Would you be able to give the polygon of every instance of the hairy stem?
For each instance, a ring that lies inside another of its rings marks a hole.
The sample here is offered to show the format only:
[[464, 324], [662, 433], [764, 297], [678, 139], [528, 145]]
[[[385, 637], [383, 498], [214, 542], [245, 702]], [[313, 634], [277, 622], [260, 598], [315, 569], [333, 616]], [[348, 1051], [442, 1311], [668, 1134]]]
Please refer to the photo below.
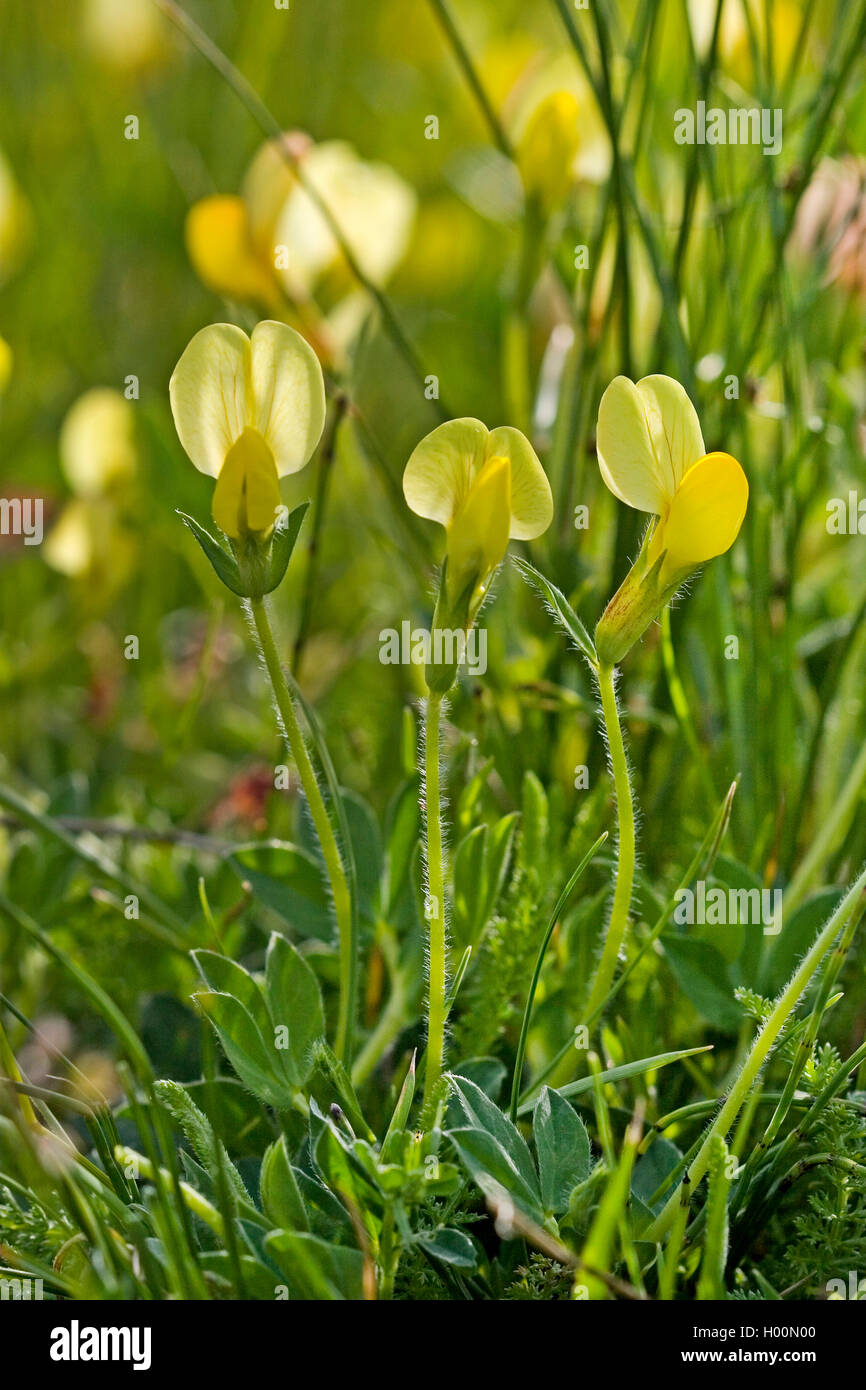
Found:
[[615, 789], [618, 826], [618, 856], [614, 899], [604, 945], [587, 1004], [587, 1014], [592, 1015], [601, 1007], [612, 985], [618, 957], [626, 935], [633, 888], [635, 864], [635, 820], [630, 779], [617, 706], [614, 684], [613, 668], [602, 664], [598, 669], [598, 679]]
[[424, 1098], [424, 1108], [426, 1112], [442, 1072], [446, 1013], [446, 942], [442, 829], [440, 795], [440, 726], [442, 697], [429, 692], [427, 699], [425, 721], [425, 813], [427, 880], [426, 916], [428, 923], [428, 1022]]
[[321, 848], [332, 894], [339, 935], [340, 991], [335, 1051], [345, 1065], [351, 1063], [356, 1006], [357, 974], [357, 954], [349, 888], [339, 848], [301, 729], [280, 661], [266, 609], [262, 600], [253, 600], [250, 604], [252, 619], [271, 684], [282, 727], [298, 772]]

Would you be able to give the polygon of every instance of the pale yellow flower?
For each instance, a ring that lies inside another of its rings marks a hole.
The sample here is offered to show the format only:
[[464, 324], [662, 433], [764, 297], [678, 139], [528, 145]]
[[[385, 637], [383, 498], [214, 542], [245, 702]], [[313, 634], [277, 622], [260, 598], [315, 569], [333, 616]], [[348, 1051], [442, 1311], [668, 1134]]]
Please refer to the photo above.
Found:
[[61, 425], [59, 446], [61, 468], [72, 490], [81, 497], [98, 496], [134, 475], [137, 465], [137, 453], [135, 441], [135, 407], [118, 391], [104, 386], [88, 390], [74, 402]]
[[279, 478], [300, 470], [308, 462], [321, 435], [325, 416], [324, 380], [317, 357], [303, 338], [288, 326], [271, 320], [257, 323], [250, 338], [240, 329], [227, 323], [208, 326], [195, 335], [181, 357], [170, 380], [171, 406], [179, 440], [196, 469], [217, 479], [212, 506], [214, 519], [222, 531], [234, 540], [246, 535], [268, 538], [280, 503]]
[[599, 467], [607, 487], [627, 505], [658, 517], [647, 554], [650, 566], [664, 552], [663, 582], [693, 569], [731, 548], [740, 530], [748, 500], [748, 484], [740, 464], [725, 452], [706, 453], [696, 410], [681, 384], [668, 377], [657, 375], [644, 378], [636, 384], [621, 376], [614, 379], [603, 395], [599, 409], [597, 441]]
[[447, 535], [445, 586], [450, 604], [459, 606], [469, 625], [488, 589], [491, 577], [505, 555], [509, 538], [529, 540], [543, 534], [553, 517], [552, 495], [547, 477], [529, 441], [518, 430], [506, 426], [489, 431], [483, 423], [470, 417], [446, 422], [427, 435], [414, 450], [404, 470], [403, 488], [407, 503], [416, 514], [444, 525]]

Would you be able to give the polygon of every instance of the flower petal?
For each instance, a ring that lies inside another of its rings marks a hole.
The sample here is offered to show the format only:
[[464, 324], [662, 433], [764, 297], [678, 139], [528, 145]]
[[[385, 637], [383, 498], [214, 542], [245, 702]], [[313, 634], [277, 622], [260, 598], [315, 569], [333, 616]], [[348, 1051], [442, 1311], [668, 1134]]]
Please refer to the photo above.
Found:
[[229, 324], [215, 324], [200, 330], [189, 343], [173, 372], [169, 387], [172, 412], [180, 442], [193, 463], [201, 472], [217, 477], [233, 442], [242, 432], [249, 420], [250, 388], [250, 342], [241, 329]]
[[409, 507], [418, 515], [448, 526], [466, 497], [472, 481], [484, 464], [489, 436], [486, 426], [475, 418], [467, 417], [446, 422], [435, 429], [418, 444], [407, 462], [403, 477], [403, 492]]
[[503, 559], [509, 540], [511, 467], [508, 458], [502, 456], [488, 459], [475, 480], [462, 506], [458, 511], [448, 533], [448, 563], [447, 576], [449, 595], [453, 601], [467, 588], [471, 578], [475, 581], [470, 610], [480, 602], [491, 575]]
[[736, 459], [726, 453], [716, 452], [702, 457], [687, 471], [675, 495], [667, 517], [657, 528], [651, 542], [650, 561], [663, 551], [667, 552], [664, 567], [665, 575], [672, 576], [693, 570], [708, 560], [727, 551], [737, 538], [748, 504], [749, 488], [745, 473]]
[[537, 198], [545, 212], [555, 208], [565, 197], [574, 179], [574, 165], [579, 146], [579, 104], [571, 91], [559, 90], [545, 96], [531, 114], [517, 146], [516, 160], [527, 196]]
[[267, 266], [255, 254], [245, 204], [240, 197], [217, 195], [200, 200], [191, 207], [186, 219], [185, 236], [188, 255], [195, 271], [203, 283], [214, 292], [232, 299], [272, 304], [277, 296], [276, 279], [269, 274]]
[[217, 481], [212, 500], [212, 516], [224, 534], [236, 539], [248, 531], [259, 533], [268, 531], [274, 524], [280, 498], [278, 478], [271, 450], [256, 429], [246, 428], [229, 450]]
[[686, 470], [704, 454], [704, 446], [696, 411], [683, 387], [671, 378], [657, 375], [644, 378], [636, 385], [623, 376], [616, 377], [606, 389], [599, 407], [597, 443], [600, 470], [607, 486], [618, 498], [636, 509], [661, 515], [665, 513]]
[[322, 370], [314, 351], [302, 336], [285, 324], [267, 320], [256, 324], [251, 337], [251, 364], [254, 417], [251, 421], [267, 441], [273, 454], [279, 477], [296, 472], [308, 462], [321, 436], [326, 412], [325, 390]]
[[397, 173], [384, 164], [371, 164], [361, 159], [350, 144], [340, 141], [327, 141], [313, 146], [303, 159], [304, 186], [295, 184], [279, 215], [274, 234], [275, 243], [286, 247], [290, 257], [282, 275], [290, 293], [310, 288], [324, 271], [340, 260], [340, 249], [331, 225], [307, 187], [312, 188], [340, 228], [353, 255], [364, 274], [376, 284], [382, 284], [391, 276], [407, 250], [417, 205], [414, 192]]
[[511, 511], [510, 536], [516, 539], [527, 540], [540, 536], [549, 526], [553, 518], [553, 500], [549, 482], [542, 466], [530, 443], [521, 432], [514, 428], [503, 426], [492, 431], [487, 439], [486, 454], [488, 458], [504, 456], [510, 460], [511, 468], [510, 501]]
[[136, 471], [135, 424], [134, 407], [120, 392], [108, 387], [95, 387], [81, 395], [71, 407], [61, 426], [59, 445], [61, 468], [73, 491], [84, 498], [97, 496], [131, 477]]
[[637, 388], [644, 402], [654, 453], [664, 478], [672, 481], [674, 491], [678, 487], [688, 469], [706, 453], [697, 412], [684, 387], [674, 379], [663, 375], [651, 375], [638, 382]]

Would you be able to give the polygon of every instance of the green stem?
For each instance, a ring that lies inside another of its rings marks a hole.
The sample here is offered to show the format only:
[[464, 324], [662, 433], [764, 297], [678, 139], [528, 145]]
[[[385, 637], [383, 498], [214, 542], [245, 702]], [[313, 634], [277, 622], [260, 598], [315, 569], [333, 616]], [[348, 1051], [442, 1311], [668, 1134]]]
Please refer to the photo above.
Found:
[[590, 1015], [600, 1008], [611, 987], [619, 954], [626, 936], [633, 887], [635, 864], [635, 821], [630, 778], [617, 707], [612, 667], [601, 664], [598, 669], [598, 679], [615, 789], [618, 824], [618, 858], [614, 899], [603, 950], [590, 993], [587, 1010]]
[[427, 880], [426, 916], [428, 923], [428, 1025], [423, 1109], [427, 1112], [442, 1071], [446, 1014], [446, 942], [442, 829], [440, 795], [440, 758], [439, 743], [442, 696], [428, 692], [425, 719], [425, 813]]
[[430, 0], [431, 6], [453, 50], [456, 59], [483, 115], [495, 144], [506, 158], [513, 159], [514, 155], [510, 142], [496, 113], [470, 54], [444, 0]]
[[260, 600], [251, 600], [250, 612], [270, 680], [282, 727], [298, 772], [321, 848], [332, 892], [339, 936], [340, 974], [340, 993], [335, 1051], [345, 1065], [351, 1064], [357, 988], [357, 954], [350, 894], [341, 856], [333, 829], [299, 723], [280, 661], [264, 602]]

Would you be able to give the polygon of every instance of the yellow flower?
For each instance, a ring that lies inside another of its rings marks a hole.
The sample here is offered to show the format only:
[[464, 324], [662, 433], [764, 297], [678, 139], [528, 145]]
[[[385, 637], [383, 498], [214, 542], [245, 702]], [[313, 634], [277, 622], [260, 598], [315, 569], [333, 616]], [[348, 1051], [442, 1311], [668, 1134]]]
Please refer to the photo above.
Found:
[[[364, 162], [350, 144], [339, 140], [314, 144], [302, 158], [304, 180], [331, 213], [360, 269], [375, 285], [383, 285], [393, 274], [407, 250], [417, 205], [413, 191], [397, 173], [385, 164]], [[252, 225], [264, 232], [271, 211], [271, 254], [279, 277], [289, 295], [298, 299], [310, 294], [324, 276], [338, 273], [342, 283], [351, 284], [336, 234], [313, 197], [296, 178], [290, 181], [285, 197], [273, 214], [274, 197], [264, 178], [257, 179], [255, 162], [245, 187]], [[285, 187], [282, 172], [275, 170], [276, 188]], [[260, 160], [269, 157], [260, 152]]]
[[670, 378], [656, 374], [634, 384], [622, 375], [610, 383], [600, 402], [597, 432], [598, 462], [605, 484], [623, 503], [656, 516], [637, 561], [603, 616], [596, 633], [599, 656], [609, 664], [619, 660], [653, 620], [684, 579], [706, 561], [727, 551], [737, 538], [746, 511], [749, 489], [741, 464], [725, 452], [706, 453], [697, 414], [683, 386]]
[[159, 64], [170, 52], [168, 27], [151, 0], [86, 0], [83, 13], [83, 33], [86, 42], [97, 59], [108, 67], [125, 74], [145, 71]]
[[483, 423], [470, 417], [444, 423], [424, 438], [414, 450], [404, 470], [403, 487], [407, 503], [416, 514], [444, 525], [447, 533], [447, 551], [444, 572], [444, 596], [455, 625], [470, 626], [488, 588], [491, 577], [505, 555], [509, 538], [532, 539], [544, 533], [553, 518], [553, 503], [549, 483], [536, 454], [524, 436], [514, 428], [502, 427], [489, 431]]
[[[228, 298], [260, 304], [272, 312], [278, 312], [286, 294], [295, 302], [307, 300], [327, 276], [332, 300], [352, 289], [351, 276], [331, 225], [305, 183], [330, 212], [359, 268], [374, 283], [381, 286], [394, 272], [407, 250], [415, 214], [416, 197], [407, 184], [388, 166], [364, 162], [346, 142], [332, 141], [315, 144], [301, 132], [287, 132], [280, 138], [289, 159], [284, 158], [278, 141], [268, 141], [258, 149], [244, 179], [240, 196], [216, 195], [200, 200], [189, 210], [185, 232], [188, 254], [196, 272], [207, 287]], [[292, 160], [303, 167], [303, 184], [291, 166]]]
[[104, 603], [124, 585], [132, 570], [138, 549], [134, 532], [124, 522], [124, 513], [130, 510], [126, 493], [137, 470], [138, 456], [135, 435], [135, 408], [120, 392], [103, 386], [85, 391], [71, 406], [62, 423], [59, 439], [60, 466], [75, 497], [65, 505], [44, 545], [46, 563], [66, 577], [84, 579]]
[[78, 496], [88, 498], [102, 495], [134, 475], [137, 464], [134, 406], [119, 392], [109, 387], [98, 387], [87, 391], [76, 400], [68, 412], [61, 427], [59, 445], [61, 467], [69, 485]]
[[269, 539], [280, 503], [279, 478], [301, 470], [309, 460], [321, 436], [325, 415], [325, 395], [322, 371], [314, 352], [300, 335], [284, 324], [265, 320], [254, 327], [251, 338], [234, 325], [218, 324], [203, 328], [188, 344], [169, 381], [171, 406], [179, 439], [195, 467], [217, 479], [212, 508], [215, 522], [233, 540], [251, 536], [257, 542]]
[[599, 410], [597, 440], [599, 466], [605, 483], [618, 498], [635, 508], [658, 516], [649, 547], [650, 564], [664, 552], [663, 574], [672, 580], [678, 571], [690, 571], [731, 548], [740, 530], [748, 499], [748, 484], [740, 464], [727, 453], [706, 453], [696, 411], [683, 387], [669, 377], [658, 375], [644, 378], [636, 385], [623, 376], [615, 378], [603, 395]]
[[570, 91], [563, 90], [552, 93], [543, 99], [531, 114], [516, 149], [516, 160], [527, 198], [535, 200], [543, 212], [548, 214], [562, 202], [575, 180], [575, 162], [579, 146], [579, 106], [576, 97]]
[[215, 195], [200, 200], [192, 206], [186, 218], [185, 237], [188, 255], [195, 271], [206, 287], [227, 298], [273, 306], [279, 298], [277, 285], [273, 273], [258, 254], [252, 240], [246, 205], [240, 197], [229, 195]]
[[[520, 152], [534, 123], [558, 123], [560, 130], [566, 130], [573, 145], [571, 159], [572, 177], [579, 182], [602, 184], [610, 177], [611, 149], [606, 127], [592, 88], [572, 54], [559, 50], [555, 55], [539, 51], [531, 61], [524, 62], [521, 73], [503, 100], [503, 118], [510, 133], [520, 162]], [[572, 123], [572, 112], [577, 113], [579, 128]]]

